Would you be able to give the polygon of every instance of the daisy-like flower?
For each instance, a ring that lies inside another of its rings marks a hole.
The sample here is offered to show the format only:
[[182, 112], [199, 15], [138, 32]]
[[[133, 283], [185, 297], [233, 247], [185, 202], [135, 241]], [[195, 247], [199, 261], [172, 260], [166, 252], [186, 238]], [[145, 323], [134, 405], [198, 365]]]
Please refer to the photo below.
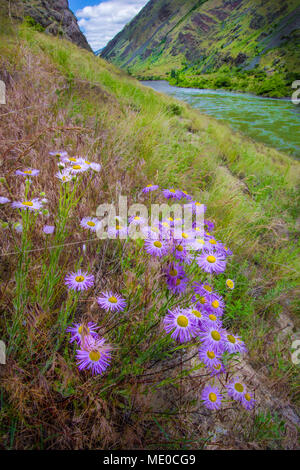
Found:
[[71, 174], [75, 175], [81, 173], [82, 173], [88, 170], [89, 168], [89, 164], [88, 166], [85, 162], [79, 161], [75, 163], [70, 167], [70, 170]]
[[66, 183], [71, 181], [73, 177], [72, 176], [69, 169], [68, 170], [67, 168], [63, 170], [57, 173], [56, 172], [56, 176], [62, 183]]
[[148, 222], [147, 221], [144, 217], [136, 215], [137, 216], [131, 216], [129, 219], [129, 223], [133, 225], [139, 225], [146, 226], [144, 225]]
[[229, 396], [233, 398], [233, 399], [241, 402], [243, 400], [243, 396], [246, 392], [246, 386], [240, 381], [239, 377], [235, 377], [232, 381], [231, 383], [226, 386], [227, 390]]
[[209, 368], [211, 376], [213, 377], [217, 375], [224, 374], [226, 371], [224, 364], [220, 361], [213, 366]]
[[182, 190], [178, 190], [177, 193], [178, 191], [178, 199], [185, 199], [189, 201], [193, 200], [192, 199], [192, 195], [191, 197], [187, 192]]
[[221, 355], [212, 350], [210, 350], [206, 347], [201, 347], [199, 350], [199, 358], [201, 362], [205, 365], [210, 368], [212, 368], [217, 365], [218, 365]]
[[150, 255], [155, 256], [160, 258], [164, 256], [168, 253], [168, 246], [165, 240], [158, 240], [146, 239], [144, 244], [144, 248]]
[[54, 226], [46, 225], [43, 228], [43, 232], [46, 234], [53, 234], [55, 229], [55, 227]]
[[226, 261], [223, 254], [220, 252], [211, 252], [203, 251], [197, 258], [197, 263], [201, 269], [208, 273], [214, 273], [218, 274], [224, 272], [226, 268]]
[[193, 288], [196, 295], [197, 294], [201, 296], [207, 296], [213, 292], [213, 287], [211, 286], [207, 283], [200, 283], [196, 282], [193, 284]]
[[173, 188], [169, 189], [164, 189], [162, 192], [165, 198], [166, 197], [167, 199], [171, 199], [173, 198], [179, 200], [181, 197], [181, 192], [178, 190], [176, 190]]
[[231, 290], [233, 290], [235, 286], [235, 284], [233, 280], [229, 279], [227, 279], [226, 282], [226, 286]]
[[192, 212], [195, 214], [201, 214], [205, 212], [207, 208], [206, 207], [205, 205], [201, 203], [196, 201], [192, 201]]
[[68, 155], [66, 151], [53, 151], [49, 152], [49, 155], [54, 156], [58, 158], [63, 158], [68, 156], [66, 155]]
[[164, 319], [164, 328], [167, 333], [171, 333], [172, 331], [171, 337], [176, 340], [182, 343], [187, 342], [197, 335], [197, 329], [193, 320], [193, 319], [187, 310], [181, 309], [180, 307], [176, 307], [173, 311], [168, 309], [168, 313]]
[[193, 319], [194, 322], [197, 327], [201, 327], [203, 320], [204, 315], [202, 311], [196, 307], [191, 307], [187, 309], [187, 310]]
[[81, 269], [76, 272], [72, 272], [68, 274], [65, 278], [65, 284], [69, 289], [77, 291], [83, 291], [88, 289], [93, 286], [94, 282], [94, 275], [83, 272]]
[[118, 224], [114, 227], [109, 227], [108, 229], [108, 233], [110, 237], [115, 238], [118, 236], [121, 238], [126, 238], [128, 235], [128, 227], [125, 225]]
[[224, 335], [224, 350], [225, 350], [230, 353], [241, 353], [241, 354], [247, 351], [245, 344], [240, 337], [231, 333], [225, 332]]
[[215, 314], [211, 313], [205, 312], [203, 316], [203, 325], [204, 323], [207, 328], [214, 328], [216, 329], [221, 328], [222, 324], [219, 319]]
[[184, 241], [181, 242], [183, 243], [174, 243], [173, 249], [172, 249], [174, 257], [179, 261], [183, 262], [189, 265], [192, 261], [192, 258], [190, 254], [186, 248], [184, 244]]
[[66, 331], [71, 333], [70, 343], [74, 342], [75, 341], [79, 344], [81, 344], [82, 339], [82, 335], [87, 335], [96, 336], [97, 334], [97, 328], [98, 330], [97, 324], [93, 322], [90, 322], [86, 325], [78, 323], [73, 323], [73, 325], [67, 328]]
[[76, 355], [77, 363], [79, 370], [88, 369], [86, 370], [91, 370], [92, 374], [103, 374], [107, 368], [110, 364], [111, 360], [111, 352], [112, 348], [109, 344], [105, 344], [105, 338], [96, 338], [90, 335], [85, 337], [84, 344], [81, 344], [81, 349], [77, 350]]
[[101, 166], [100, 164], [95, 162], [91, 162], [87, 160], [81, 159], [79, 159], [79, 163], [80, 162], [84, 163], [89, 166], [89, 168], [96, 172], [99, 172], [101, 170]]
[[38, 198], [34, 198], [30, 200], [17, 201], [10, 204], [13, 208], [24, 209], [22, 210], [38, 211], [42, 208], [42, 204], [40, 200]]
[[203, 344], [203, 347], [207, 348], [208, 350], [212, 350], [218, 353], [220, 353], [224, 351], [224, 335], [223, 330], [219, 327], [220, 328], [212, 327], [207, 327], [200, 332], [199, 337]]
[[204, 249], [206, 243], [204, 239], [200, 237], [200, 239], [196, 234], [196, 238], [192, 241], [191, 245], [191, 249], [195, 251], [199, 251]]
[[222, 249], [224, 252], [226, 256], [230, 256], [234, 254], [233, 253], [228, 247], [223, 245]]
[[152, 184], [148, 184], [144, 189], [143, 187], [142, 193], [146, 194], [148, 193], [156, 190], [160, 188], [158, 187], [160, 186]]
[[26, 176], [26, 177], [31, 176], [36, 176], [38, 175], [40, 171], [36, 169], [27, 168], [23, 170], [16, 170], [15, 174], [17, 175]]
[[218, 410], [221, 406], [222, 399], [222, 395], [219, 391], [217, 387], [213, 387], [209, 385], [203, 389], [201, 396], [205, 406], [209, 409], [214, 410]]
[[80, 162], [83, 159], [80, 157], [74, 157], [76, 156], [70, 157], [66, 152], [66, 155], [64, 155], [61, 157], [61, 161], [67, 164], [71, 164], [72, 165]]
[[100, 222], [97, 218], [91, 217], [85, 217], [81, 220], [80, 224], [83, 228], [87, 229], [93, 232], [97, 231], [98, 225], [99, 227]]
[[119, 295], [110, 291], [108, 292], [103, 292], [100, 294], [102, 295], [97, 298], [97, 302], [99, 306], [108, 311], [112, 311], [112, 312], [116, 311], [120, 312], [124, 310], [126, 306], [126, 301]]
[[249, 392], [246, 392], [243, 396], [241, 402], [241, 403], [245, 409], [250, 410], [254, 408], [256, 400], [253, 398]]
[[222, 298], [222, 296], [216, 293], [213, 292], [207, 296], [207, 298], [208, 302], [206, 303], [205, 308], [211, 312], [218, 317], [222, 317], [225, 306], [225, 304]]
[[204, 220], [204, 224], [206, 228], [206, 229], [208, 232], [212, 232], [214, 229], [214, 224], [213, 222], [208, 220]]
[[180, 264], [176, 263], [171, 263], [166, 270], [166, 272], [168, 280], [174, 280], [178, 278], [178, 277], [182, 278], [185, 276], [185, 272], [183, 267]]
[[10, 202], [10, 199], [9, 199], [5, 197], [2, 197], [1, 195], [0, 200], [0, 204], [5, 204]]
[[178, 277], [175, 279], [168, 279], [167, 282], [168, 287], [173, 293], [181, 295], [186, 291], [188, 285], [189, 279], [186, 277]]

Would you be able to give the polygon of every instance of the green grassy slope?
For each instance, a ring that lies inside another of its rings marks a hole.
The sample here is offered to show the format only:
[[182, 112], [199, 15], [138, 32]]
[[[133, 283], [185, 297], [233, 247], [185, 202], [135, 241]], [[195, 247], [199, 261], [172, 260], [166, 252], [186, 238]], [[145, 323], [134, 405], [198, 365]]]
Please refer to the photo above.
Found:
[[[26, 165], [41, 168], [41, 175], [34, 182], [36, 193], [46, 191], [52, 213], [58, 204], [59, 187], [55, 177], [56, 167], [47, 152], [65, 147], [71, 155], [86, 155], [92, 160], [100, 160], [103, 167], [99, 179], [84, 191], [80, 205], [70, 213], [64, 241], [70, 245], [60, 252], [56, 271], [53, 275], [53, 292], [46, 292], [47, 302], [36, 284], [49, 260], [43, 237], [37, 233], [29, 242], [38, 250], [30, 255], [24, 281], [20, 285], [17, 256], [1, 257], [1, 297], [0, 338], [12, 345], [6, 366], [0, 366], [1, 391], [0, 439], [2, 448], [147, 448], [269, 448], [296, 447], [296, 416], [299, 399], [297, 392], [298, 367], [289, 360], [292, 336], [299, 327], [296, 292], [299, 283], [297, 235], [299, 163], [276, 151], [247, 139], [214, 120], [200, 114], [186, 105], [142, 86], [112, 65], [65, 41], [50, 37], [23, 26], [16, 35], [0, 36], [0, 64], [7, 81], [7, 105], [1, 108], [1, 175], [5, 176], [15, 198], [21, 197], [23, 188], [15, 183], [14, 170]], [[194, 368], [190, 361], [182, 365], [180, 353], [167, 341], [153, 342], [160, 333], [158, 325], [165, 312], [165, 292], [158, 289], [162, 281], [152, 265], [146, 266], [140, 249], [92, 242], [82, 251], [80, 242], [87, 234], [78, 231], [80, 217], [93, 214], [99, 203], [116, 200], [119, 192], [128, 196], [130, 202], [138, 201], [141, 188], [150, 181], [165, 187], [180, 187], [208, 206], [207, 216], [216, 222], [216, 234], [230, 246], [234, 254], [225, 276], [236, 280], [236, 290], [225, 294], [223, 274], [216, 279], [214, 287], [227, 297], [226, 326], [241, 334], [249, 349], [245, 368], [251, 387], [256, 389], [258, 408], [251, 415], [234, 406], [228, 415], [224, 414], [220, 425], [227, 431], [215, 445], [214, 430], [220, 423], [212, 413], [203, 414], [194, 390], [199, 388], [199, 370], [195, 377], [187, 371]], [[74, 363], [74, 351], [63, 331], [56, 330], [56, 319], [71, 307], [62, 280], [80, 262], [97, 274], [97, 291], [114, 287], [130, 300], [131, 311], [118, 321], [100, 317], [96, 303], [83, 301], [72, 304], [72, 315], [105, 323], [105, 335], [117, 346], [113, 366], [104, 377], [94, 379], [87, 373], [78, 373]], [[11, 251], [16, 236], [9, 229], [3, 237], [3, 252]], [[16, 310], [22, 319], [20, 331], [10, 336]], [[11, 211], [4, 208], [1, 213], [2, 222], [12, 225]], [[1, 195], [9, 195], [2, 178]], [[18, 306], [21, 298], [24, 308]]]
[[299, 49], [296, 45], [299, 41], [299, 6], [296, 0], [273, 1], [247, 0], [226, 1], [222, 0], [209, 0], [203, 1], [189, 0], [181, 2], [154, 0], [149, 2], [131, 23], [110, 42], [102, 52], [103, 57], [124, 68], [137, 77], [150, 79], [159, 78], [171, 78], [171, 83], [182, 86], [226, 88], [249, 91], [269, 96], [289, 96], [291, 83], [296, 80], [300, 65]]

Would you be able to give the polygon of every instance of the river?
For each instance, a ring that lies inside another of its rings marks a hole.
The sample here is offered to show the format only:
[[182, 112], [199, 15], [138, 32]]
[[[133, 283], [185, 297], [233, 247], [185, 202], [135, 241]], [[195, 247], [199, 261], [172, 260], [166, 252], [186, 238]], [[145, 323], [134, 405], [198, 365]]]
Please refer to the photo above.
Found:
[[142, 81], [141, 83], [159, 92], [167, 94], [186, 102], [203, 113], [210, 115], [228, 124], [234, 129], [239, 131], [251, 137], [256, 140], [285, 152], [300, 159], [300, 104], [296, 105], [292, 103], [290, 99], [286, 99], [266, 98], [244, 93], [240, 93], [221, 90], [182, 88], [169, 85], [167, 81]]

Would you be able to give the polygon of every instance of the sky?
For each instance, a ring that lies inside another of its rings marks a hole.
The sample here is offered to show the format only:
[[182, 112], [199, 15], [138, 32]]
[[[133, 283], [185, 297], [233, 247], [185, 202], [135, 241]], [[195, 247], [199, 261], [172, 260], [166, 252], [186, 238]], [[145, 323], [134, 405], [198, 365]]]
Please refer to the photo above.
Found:
[[137, 14], [149, 0], [69, 0], [69, 4], [70, 8], [77, 17], [79, 26], [87, 38], [88, 41], [94, 51], [102, 48], [132, 19], [137, 15]]

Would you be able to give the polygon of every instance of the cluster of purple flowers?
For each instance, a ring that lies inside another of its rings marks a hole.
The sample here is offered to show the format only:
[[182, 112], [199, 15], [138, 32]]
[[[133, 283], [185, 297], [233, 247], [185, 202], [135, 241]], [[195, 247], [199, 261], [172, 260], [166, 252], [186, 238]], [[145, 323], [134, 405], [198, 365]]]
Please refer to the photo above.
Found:
[[[226, 365], [234, 355], [246, 353], [246, 347], [241, 338], [225, 329], [222, 322], [225, 306], [224, 298], [215, 291], [212, 285], [212, 275], [223, 273], [226, 268], [228, 257], [232, 255], [232, 251], [212, 234], [215, 225], [212, 221], [205, 219], [200, 227], [193, 221], [191, 230], [185, 232], [182, 219], [169, 217], [148, 228], [148, 237], [145, 242], [144, 247], [147, 253], [168, 263], [163, 269], [166, 280], [167, 287], [172, 293], [181, 297], [185, 294], [189, 294], [189, 305], [184, 307], [178, 305], [167, 313], [163, 320], [164, 330], [175, 340], [181, 343], [186, 343], [192, 340], [198, 345], [199, 360], [208, 371], [212, 380], [229, 371]], [[226, 387], [229, 397], [238, 401], [247, 409], [253, 408], [255, 401], [244, 385], [237, 378]], [[162, 194], [166, 199], [178, 201], [184, 199], [190, 202], [193, 215], [205, 212], [206, 207], [181, 190], [173, 188], [162, 190]], [[215, 411], [220, 408], [224, 393], [215, 385], [208, 385], [203, 389], [202, 398], [205, 406]], [[194, 272], [200, 269], [200, 273], [210, 277], [210, 282], [193, 282], [187, 272]], [[226, 287], [231, 290], [235, 288], [234, 280], [227, 279]], [[175, 236], [180, 228], [180, 237]], [[144, 187], [144, 193], [149, 191]], [[188, 268], [192, 265], [193, 269]]]

